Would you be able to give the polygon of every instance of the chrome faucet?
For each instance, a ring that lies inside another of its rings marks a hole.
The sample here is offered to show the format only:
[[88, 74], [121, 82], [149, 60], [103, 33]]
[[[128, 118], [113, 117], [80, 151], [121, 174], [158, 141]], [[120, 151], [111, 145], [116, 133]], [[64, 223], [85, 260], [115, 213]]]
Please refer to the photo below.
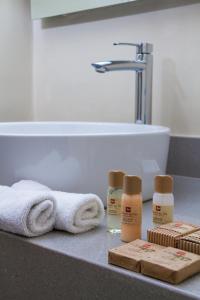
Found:
[[115, 43], [112, 45], [121, 45], [136, 46], [136, 61], [132, 60], [128, 61], [125, 60], [121, 61], [111, 61], [97, 62], [92, 64], [96, 71], [100, 73], [104, 73], [110, 71], [121, 71], [125, 70], [126, 71], [131, 70], [136, 72], [135, 89], [135, 122], [142, 124], [151, 124], [152, 114], [152, 82], [153, 60], [153, 55], [151, 54], [153, 50], [153, 45], [149, 43], [133, 44], [135, 43]]

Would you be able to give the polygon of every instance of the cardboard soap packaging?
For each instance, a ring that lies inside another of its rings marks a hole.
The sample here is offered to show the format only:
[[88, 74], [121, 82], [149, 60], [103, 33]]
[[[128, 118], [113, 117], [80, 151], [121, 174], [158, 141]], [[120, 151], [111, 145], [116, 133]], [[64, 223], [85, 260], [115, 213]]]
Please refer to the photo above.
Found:
[[150, 257], [162, 249], [165, 249], [162, 246], [153, 244], [143, 240], [137, 239], [137, 240], [109, 250], [108, 257], [108, 262], [111, 264], [119, 266], [129, 270], [134, 271], [139, 273], [141, 270], [141, 259], [145, 257], [147, 258]]
[[145, 275], [159, 279], [170, 283], [177, 284], [181, 282], [187, 278], [200, 271], [200, 256], [192, 253], [170, 247], [161, 250], [152, 256], [147, 258], [143, 258], [141, 262], [141, 273]]
[[200, 229], [199, 226], [179, 221], [175, 222], [173, 222], [158, 226], [158, 227], [151, 229], [147, 230], [148, 241], [154, 243], [165, 246], [176, 247], [177, 247], [179, 242], [180, 238], [186, 235], [194, 232]]
[[185, 236], [180, 239], [178, 244], [178, 248], [184, 250], [200, 255], [200, 230]]

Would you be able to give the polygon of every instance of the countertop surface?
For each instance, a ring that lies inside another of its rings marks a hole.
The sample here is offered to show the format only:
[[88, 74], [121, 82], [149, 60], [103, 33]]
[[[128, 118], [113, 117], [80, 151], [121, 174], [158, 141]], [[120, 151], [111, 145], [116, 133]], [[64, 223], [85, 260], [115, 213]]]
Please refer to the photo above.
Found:
[[[57, 255], [61, 254], [65, 259], [70, 258], [76, 261], [81, 261], [85, 263], [84, 267], [86, 276], [87, 276], [87, 266], [95, 265], [95, 270], [103, 270], [118, 274], [123, 283], [123, 278], [131, 282], [141, 282], [144, 288], [146, 284], [148, 289], [157, 288], [164, 292], [169, 290], [171, 299], [200, 299], [200, 274], [193, 277], [176, 286], [169, 284], [117, 267], [108, 264], [108, 250], [116, 246], [123, 244], [120, 240], [119, 235], [112, 235], [106, 231], [106, 219], [105, 222], [98, 228], [86, 233], [75, 235], [63, 232], [54, 231], [41, 237], [33, 238], [24, 238], [1, 232], [1, 234], [14, 238], [43, 249], [47, 251], [53, 251]], [[174, 192], [175, 198], [175, 220], [180, 220], [190, 222], [196, 224], [200, 224], [200, 180], [198, 179], [175, 176], [175, 188]], [[151, 209], [152, 202], [148, 201], [144, 203], [143, 210], [143, 234], [142, 238], [146, 240], [146, 233], [147, 229], [152, 227], [151, 218], [152, 220]], [[92, 298], [86, 297], [80, 297], [80, 299], [101, 299], [96, 296]]]

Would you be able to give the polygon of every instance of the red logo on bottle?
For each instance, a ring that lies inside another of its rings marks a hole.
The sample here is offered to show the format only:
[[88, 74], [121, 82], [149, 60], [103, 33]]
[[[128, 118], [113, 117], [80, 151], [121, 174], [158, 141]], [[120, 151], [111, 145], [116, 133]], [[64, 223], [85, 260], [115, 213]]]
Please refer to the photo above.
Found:
[[156, 206], [156, 211], [161, 211], [161, 207], [160, 206]]
[[126, 207], [126, 212], [129, 213], [131, 212], [131, 207]]
[[112, 199], [110, 200], [111, 204], [115, 204], [115, 199]]

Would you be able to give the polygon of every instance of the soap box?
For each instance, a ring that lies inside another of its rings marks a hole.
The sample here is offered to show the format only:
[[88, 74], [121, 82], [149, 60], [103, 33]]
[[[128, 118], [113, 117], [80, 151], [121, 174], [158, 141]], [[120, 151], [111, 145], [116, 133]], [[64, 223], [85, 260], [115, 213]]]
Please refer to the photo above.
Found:
[[184, 250], [200, 255], [200, 230], [185, 236], [180, 239], [178, 244], [178, 248]]
[[179, 242], [180, 238], [186, 235], [194, 232], [200, 229], [198, 226], [192, 224], [180, 222], [178, 221], [179, 222], [174, 222], [162, 225], [159, 226], [153, 229], [149, 229], [147, 232], [148, 241], [154, 243], [165, 246], [177, 247]]
[[177, 249], [170, 247], [161, 250], [154, 255], [148, 258], [143, 258], [141, 262], [141, 273], [148, 276], [156, 278], [170, 283], [177, 284], [181, 282], [187, 278], [200, 271], [200, 256], [189, 252]]
[[108, 257], [108, 262], [111, 264], [119, 266], [129, 270], [134, 271], [139, 273], [141, 270], [141, 259], [145, 257], [147, 258], [164, 248], [164, 247], [150, 243], [149, 242], [137, 239], [137, 240], [109, 250]]

